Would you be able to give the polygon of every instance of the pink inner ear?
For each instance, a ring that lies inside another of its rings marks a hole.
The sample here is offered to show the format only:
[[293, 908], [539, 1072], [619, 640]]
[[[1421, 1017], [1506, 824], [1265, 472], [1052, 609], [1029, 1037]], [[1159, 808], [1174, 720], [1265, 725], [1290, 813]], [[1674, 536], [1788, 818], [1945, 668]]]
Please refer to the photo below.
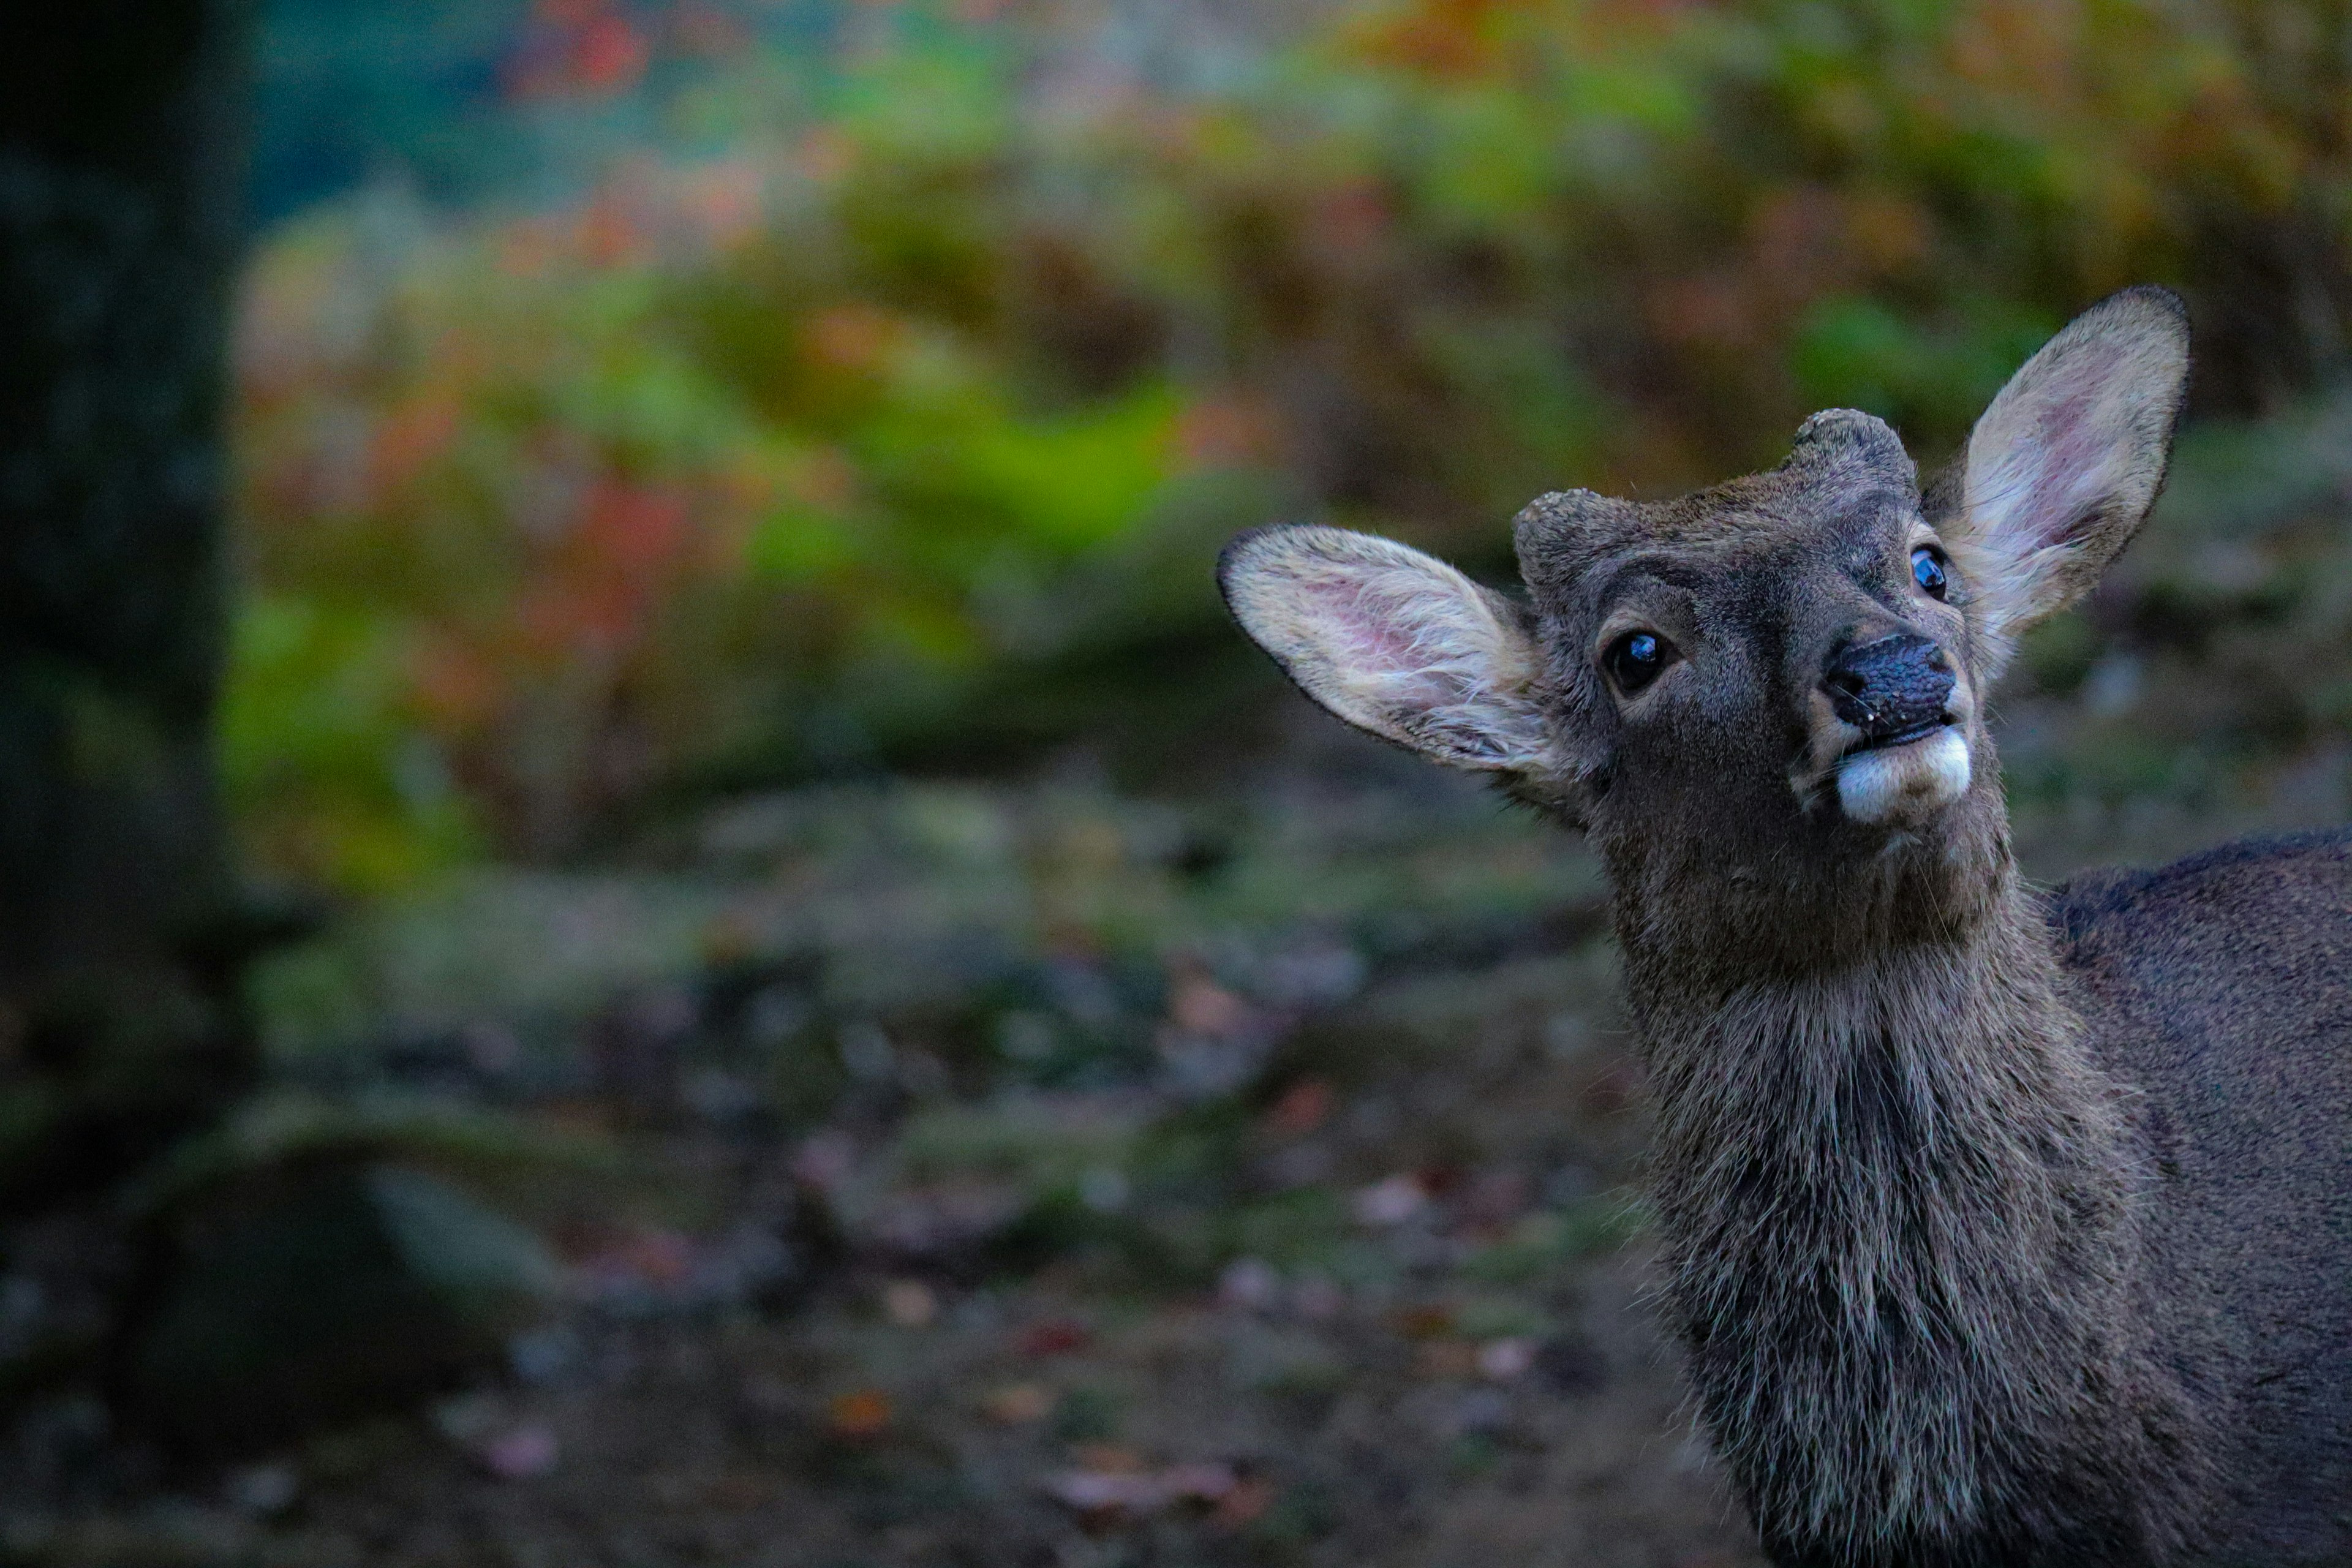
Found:
[[1412, 660], [1412, 637], [1399, 627], [1398, 607], [1385, 596], [1374, 594], [1366, 584], [1357, 581], [1319, 584], [1314, 592], [1323, 619], [1341, 638], [1348, 662], [1361, 669], [1387, 674], [1408, 667]]
[[2024, 534], [2029, 548], [2041, 549], [2067, 543], [2069, 531], [2082, 521], [2089, 501], [2105, 489], [2106, 462], [2112, 455], [2116, 432], [2102, 427], [2099, 393], [2126, 370], [2126, 355], [2106, 344], [2083, 344], [2069, 357], [2061, 382], [2040, 402], [2036, 425], [2030, 437], [2037, 449], [2030, 468], [2016, 481], [2025, 493], [2016, 497], [2008, 513], [2011, 527]]
[[1392, 699], [1414, 706], [1431, 706], [1459, 698], [1460, 680], [1427, 641], [1436, 630], [1425, 595], [1383, 593], [1372, 583], [1358, 578], [1319, 582], [1305, 586], [1314, 617], [1332, 638], [1334, 661], [1357, 678], [1390, 684]]

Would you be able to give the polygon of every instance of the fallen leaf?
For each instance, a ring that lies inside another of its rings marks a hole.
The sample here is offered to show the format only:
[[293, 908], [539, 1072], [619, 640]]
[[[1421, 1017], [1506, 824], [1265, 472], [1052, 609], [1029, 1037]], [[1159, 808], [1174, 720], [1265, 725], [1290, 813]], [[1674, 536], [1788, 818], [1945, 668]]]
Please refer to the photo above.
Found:
[[1237, 1034], [1250, 1022], [1251, 1009], [1241, 998], [1202, 976], [1192, 975], [1179, 980], [1172, 989], [1169, 1005], [1169, 1019], [1185, 1032], [1224, 1037]]
[[1068, 1319], [1049, 1319], [1029, 1325], [1020, 1335], [1019, 1349], [1024, 1355], [1041, 1357], [1069, 1352], [1082, 1348], [1089, 1342], [1090, 1333], [1085, 1324]]
[[877, 1436], [887, 1426], [892, 1417], [892, 1407], [887, 1396], [877, 1390], [863, 1389], [836, 1395], [830, 1403], [829, 1413], [832, 1428], [836, 1435], [854, 1439], [865, 1439]]
[[983, 1412], [992, 1419], [1007, 1426], [1032, 1424], [1045, 1418], [1054, 1407], [1054, 1395], [1046, 1386], [1035, 1383], [1017, 1383], [1000, 1387], [988, 1394], [982, 1404]]
[[1486, 1172], [1470, 1182], [1461, 1202], [1460, 1212], [1465, 1222], [1474, 1227], [1491, 1229], [1506, 1226], [1526, 1211], [1531, 1197], [1531, 1184], [1525, 1173], [1517, 1170]]
[[1409, 1338], [1423, 1340], [1449, 1335], [1454, 1331], [1455, 1319], [1454, 1310], [1444, 1305], [1426, 1305], [1402, 1310], [1394, 1319], [1397, 1331]]
[[892, 1281], [885, 1286], [882, 1295], [884, 1315], [893, 1325], [910, 1329], [927, 1327], [936, 1320], [939, 1310], [938, 1298], [929, 1286], [919, 1280], [903, 1279]]
[[1415, 1358], [1415, 1370], [1421, 1376], [1444, 1379], [1468, 1378], [1478, 1370], [1478, 1353], [1476, 1348], [1462, 1341], [1429, 1340], [1421, 1345]]
[[1072, 1456], [1081, 1468], [1092, 1472], [1129, 1475], [1140, 1474], [1146, 1468], [1142, 1457], [1137, 1450], [1124, 1445], [1109, 1443], [1086, 1443], [1073, 1446]]
[[1292, 1290], [1292, 1306], [1299, 1315], [1312, 1321], [1328, 1321], [1339, 1316], [1346, 1306], [1346, 1294], [1337, 1283], [1320, 1275], [1308, 1275], [1299, 1279]]
[[755, 1472], [730, 1472], [714, 1477], [700, 1489], [699, 1500], [706, 1507], [728, 1512], [747, 1511], [761, 1505], [773, 1496], [775, 1488], [773, 1478]]
[[855, 1168], [856, 1150], [854, 1142], [845, 1132], [829, 1130], [810, 1135], [798, 1148], [791, 1160], [791, 1173], [800, 1182], [828, 1194], [845, 1183]]
[[1275, 1485], [1262, 1478], [1240, 1479], [1216, 1503], [1213, 1515], [1217, 1522], [1228, 1528], [1241, 1528], [1255, 1521], [1268, 1511], [1278, 1495]]
[[1307, 1078], [1290, 1086], [1271, 1108], [1266, 1117], [1269, 1131], [1283, 1137], [1299, 1137], [1314, 1131], [1327, 1120], [1335, 1100], [1331, 1083], [1320, 1078]]
[[620, 1279], [631, 1279], [659, 1286], [676, 1285], [688, 1275], [694, 1263], [694, 1244], [680, 1233], [660, 1229], [645, 1229], [626, 1235], [583, 1263], [585, 1272]]

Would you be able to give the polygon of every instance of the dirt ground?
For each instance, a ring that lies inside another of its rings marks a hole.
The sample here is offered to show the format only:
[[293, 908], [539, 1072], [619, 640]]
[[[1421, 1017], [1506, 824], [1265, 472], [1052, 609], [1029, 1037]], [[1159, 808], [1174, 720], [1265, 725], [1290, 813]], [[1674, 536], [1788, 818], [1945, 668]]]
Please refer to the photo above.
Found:
[[19, 1416], [0, 1512], [5, 1561], [68, 1564], [667, 1565], [1556, 1564], [1733, 1568], [1757, 1561], [1749, 1533], [1680, 1411], [1673, 1370], [1643, 1300], [1639, 1083], [1617, 1021], [1592, 868], [1575, 843], [1451, 781], [1309, 728], [1309, 741], [1242, 794], [1189, 808], [1124, 798], [1078, 764], [1018, 787], [877, 784], [746, 801], [593, 875], [491, 875], [361, 924], [263, 980], [284, 1094], [397, 1095], [457, 1106], [599, 1152], [581, 1167], [518, 1161], [474, 1185], [541, 1229], [564, 1261], [562, 1301], [475, 1372], [418, 1405], [265, 1451], [178, 1461], [111, 1427], [88, 1391], [62, 1390]]

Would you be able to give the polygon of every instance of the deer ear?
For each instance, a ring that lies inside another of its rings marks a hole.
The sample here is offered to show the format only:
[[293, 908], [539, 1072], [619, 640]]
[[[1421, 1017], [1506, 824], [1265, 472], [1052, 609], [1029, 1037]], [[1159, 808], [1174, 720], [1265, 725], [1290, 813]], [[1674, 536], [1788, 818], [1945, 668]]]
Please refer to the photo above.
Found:
[[1981, 614], [1982, 633], [2002, 663], [2021, 630], [2079, 599], [2136, 533], [2162, 484], [2189, 363], [2186, 310], [2176, 296], [2159, 288], [2139, 287], [2114, 295], [2079, 316], [2027, 361], [1997, 396], [1971, 432], [1963, 464], [1960, 519], [1951, 542]]
[[1326, 527], [1293, 526], [1244, 533], [1227, 547], [1219, 563], [1220, 587], [1237, 621], [1312, 700], [1348, 723], [1451, 766], [1536, 779], [1551, 774], [1554, 744], [1535, 694], [1541, 657], [1523, 615], [1511, 602], [1430, 556], [1386, 540]]

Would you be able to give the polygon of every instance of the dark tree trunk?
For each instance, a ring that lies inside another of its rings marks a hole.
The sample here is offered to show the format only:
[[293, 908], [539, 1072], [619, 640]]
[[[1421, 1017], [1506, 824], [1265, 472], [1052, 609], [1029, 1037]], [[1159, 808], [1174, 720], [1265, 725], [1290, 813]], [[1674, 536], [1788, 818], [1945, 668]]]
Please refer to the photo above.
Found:
[[0, 28], [0, 1205], [115, 1176], [222, 1105], [247, 1073], [249, 1054], [231, 994], [236, 922], [209, 746], [223, 642], [223, 419], [226, 328], [242, 225], [247, 10], [246, 0], [82, 0], [79, 5], [16, 6]]

